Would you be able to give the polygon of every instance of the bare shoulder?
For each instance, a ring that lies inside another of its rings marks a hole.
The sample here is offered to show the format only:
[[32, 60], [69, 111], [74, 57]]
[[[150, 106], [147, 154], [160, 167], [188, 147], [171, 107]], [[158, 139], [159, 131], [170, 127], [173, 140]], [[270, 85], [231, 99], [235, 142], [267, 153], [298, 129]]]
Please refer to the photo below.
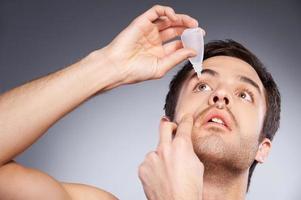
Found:
[[119, 200], [114, 195], [108, 192], [101, 189], [97, 188], [96, 187], [83, 184], [73, 183], [62, 183], [63, 186], [70, 196], [71, 196], [72, 200]]
[[1, 200], [12, 199], [18, 200], [37, 199], [42, 199], [46, 200], [50, 199], [63, 200], [71, 200], [71, 198], [62, 185], [53, 178], [45, 173], [35, 169], [27, 168], [12, 161], [0, 167], [0, 194]]
[[51, 200], [55, 199], [56, 200], [117, 200], [117, 198], [111, 194], [95, 187], [79, 184], [65, 183], [61, 183], [56, 180], [52, 177], [45, 173], [35, 169], [25, 167], [13, 161], [12, 161], [0, 167], [0, 200], [12, 199], [17, 200], [31, 200], [36, 199]]

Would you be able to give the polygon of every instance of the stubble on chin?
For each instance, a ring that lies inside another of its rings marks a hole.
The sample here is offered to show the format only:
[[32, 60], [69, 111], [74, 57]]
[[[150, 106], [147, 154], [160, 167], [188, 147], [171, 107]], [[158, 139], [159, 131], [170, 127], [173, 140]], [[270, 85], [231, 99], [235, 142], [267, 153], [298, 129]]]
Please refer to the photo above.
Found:
[[239, 173], [248, 169], [254, 160], [256, 153], [256, 147], [252, 138], [240, 138], [240, 140], [233, 142], [226, 141], [224, 138], [228, 136], [223, 134], [219, 128], [211, 127], [201, 132], [195, 128], [192, 134], [192, 139], [194, 150], [196, 154], [207, 170], [213, 169], [226, 170], [235, 173]]

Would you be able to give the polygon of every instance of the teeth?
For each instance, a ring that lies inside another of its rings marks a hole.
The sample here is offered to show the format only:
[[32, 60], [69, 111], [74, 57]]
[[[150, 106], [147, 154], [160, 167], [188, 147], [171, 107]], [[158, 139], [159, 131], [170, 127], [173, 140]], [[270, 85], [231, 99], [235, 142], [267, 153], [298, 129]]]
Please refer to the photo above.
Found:
[[212, 118], [211, 121], [221, 124], [225, 124], [224, 123], [221, 119], [217, 118]]

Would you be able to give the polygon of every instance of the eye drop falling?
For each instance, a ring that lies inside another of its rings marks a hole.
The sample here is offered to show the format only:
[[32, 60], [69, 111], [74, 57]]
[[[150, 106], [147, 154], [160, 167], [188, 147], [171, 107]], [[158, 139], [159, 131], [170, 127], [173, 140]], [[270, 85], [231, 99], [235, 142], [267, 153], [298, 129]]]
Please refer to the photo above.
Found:
[[181, 38], [184, 48], [190, 48], [194, 49], [197, 53], [198, 54], [194, 57], [189, 58], [189, 60], [191, 63], [198, 77], [200, 77], [202, 68], [203, 57], [204, 51], [204, 37], [202, 29], [198, 27], [199, 28], [191, 28], [187, 29], [182, 33]]

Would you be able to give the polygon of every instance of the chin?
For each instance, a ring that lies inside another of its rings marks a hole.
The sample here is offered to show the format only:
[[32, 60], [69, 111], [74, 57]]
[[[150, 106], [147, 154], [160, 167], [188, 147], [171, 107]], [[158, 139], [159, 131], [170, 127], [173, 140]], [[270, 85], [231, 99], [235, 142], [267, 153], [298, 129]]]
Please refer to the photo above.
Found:
[[216, 132], [212, 133], [208, 133], [208, 131], [202, 132], [202, 131], [192, 133], [192, 139], [194, 150], [196, 154], [200, 160], [205, 166], [213, 166], [216, 168], [221, 168], [236, 172], [241, 171], [248, 169], [254, 160], [256, 154], [257, 153], [250, 149], [250, 146], [243, 144], [244, 148], [229, 142], [222, 134]]
[[225, 155], [225, 146], [226, 146], [225, 142], [220, 134], [216, 133], [209, 133], [207, 131], [203, 132], [199, 132], [198, 134], [194, 134], [192, 135], [192, 139], [194, 150], [197, 155], [201, 160], [210, 158], [211, 159], [218, 160], [222, 159]]

